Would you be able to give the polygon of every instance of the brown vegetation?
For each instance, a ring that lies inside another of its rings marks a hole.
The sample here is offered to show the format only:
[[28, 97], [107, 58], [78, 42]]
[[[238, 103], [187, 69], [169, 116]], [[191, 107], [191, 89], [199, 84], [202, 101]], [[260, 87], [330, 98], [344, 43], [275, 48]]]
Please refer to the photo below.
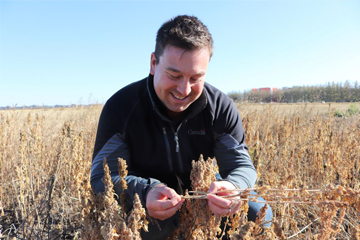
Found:
[[[360, 121], [359, 115], [343, 118], [334, 117], [331, 113], [336, 106], [325, 104], [321, 111], [309, 105], [274, 105], [238, 105], [246, 132], [246, 141], [259, 175], [256, 189], [269, 203], [273, 209], [275, 218], [271, 229], [267, 229], [264, 234], [254, 237], [259, 231], [259, 224], [247, 222], [245, 217], [246, 203], [238, 216], [233, 216], [229, 233], [236, 239], [360, 239], [359, 167]], [[131, 217], [126, 217], [115, 199], [109, 182], [108, 191], [104, 195], [94, 196], [89, 184], [92, 151], [94, 143], [99, 114], [102, 106], [93, 106], [67, 109], [9, 110], [0, 112], [0, 237], [14, 237], [26, 239], [120, 239], [125, 236], [139, 238], [138, 231], [146, 226], [145, 210], [136, 202], [136, 213]], [[204, 236], [214, 238], [220, 231], [220, 220], [207, 212], [205, 199], [189, 199], [182, 209], [182, 214], [193, 222], [192, 226], [183, 224], [176, 237], [183, 236], [181, 231], [191, 233], [192, 238], [186, 234], [187, 239], [198, 239]], [[197, 161], [193, 167], [199, 172], [195, 176], [200, 177], [199, 171], [207, 171], [207, 178], [193, 179], [193, 187], [198, 191], [206, 191], [214, 169], [207, 168], [206, 161]], [[203, 209], [202, 213], [192, 214], [193, 209]], [[127, 174], [122, 164], [122, 176]], [[203, 225], [204, 221], [212, 227]]]

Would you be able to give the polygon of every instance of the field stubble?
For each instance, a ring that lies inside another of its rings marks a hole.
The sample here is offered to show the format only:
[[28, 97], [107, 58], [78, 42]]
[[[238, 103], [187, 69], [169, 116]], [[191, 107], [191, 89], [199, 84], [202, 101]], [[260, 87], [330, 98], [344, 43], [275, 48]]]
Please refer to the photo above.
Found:
[[[341, 108], [347, 109], [347, 104], [300, 104], [296, 105], [276, 104], [238, 104], [246, 134], [246, 141], [259, 176], [256, 188], [272, 207], [275, 216], [272, 227], [263, 234], [256, 237], [259, 225], [252, 225], [244, 220], [244, 214], [233, 218], [242, 224], [233, 224], [233, 238], [258, 239], [360, 239], [359, 216], [360, 212], [359, 195], [360, 182], [359, 169], [360, 119], [359, 115], [343, 118], [333, 117], [333, 110]], [[102, 105], [96, 106], [60, 109], [12, 110], [0, 111], [0, 237], [14, 237], [26, 239], [84, 239], [96, 230], [105, 239], [115, 239], [119, 234], [117, 227], [100, 229], [95, 223], [107, 219], [108, 226], [115, 224], [108, 219], [119, 219], [113, 216], [121, 212], [121, 208], [114, 208], [114, 201], [106, 200], [113, 209], [110, 216], [106, 207], [96, 208], [96, 204], [102, 204], [92, 193], [89, 183], [92, 153], [98, 120]], [[187, 239], [198, 239], [206, 233], [199, 228]], [[196, 206], [200, 200], [191, 199], [186, 206]], [[143, 212], [139, 210], [138, 219], [143, 219]], [[136, 225], [131, 231], [142, 228]], [[214, 232], [208, 231], [215, 239]]]

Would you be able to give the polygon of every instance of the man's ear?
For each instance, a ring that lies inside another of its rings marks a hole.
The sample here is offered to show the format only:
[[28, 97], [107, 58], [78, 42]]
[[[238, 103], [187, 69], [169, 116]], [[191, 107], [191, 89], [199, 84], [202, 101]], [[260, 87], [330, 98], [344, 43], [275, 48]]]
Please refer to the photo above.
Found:
[[153, 75], [155, 74], [156, 60], [156, 58], [155, 53], [153, 53], [151, 54], [150, 69], [150, 74]]

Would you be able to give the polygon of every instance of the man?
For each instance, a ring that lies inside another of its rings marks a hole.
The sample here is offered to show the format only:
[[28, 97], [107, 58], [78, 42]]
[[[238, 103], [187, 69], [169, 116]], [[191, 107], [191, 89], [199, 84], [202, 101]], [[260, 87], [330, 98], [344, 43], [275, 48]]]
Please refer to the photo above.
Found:
[[[194, 16], [177, 16], [162, 25], [157, 34], [155, 52], [151, 54], [150, 73], [147, 78], [131, 84], [118, 91], [106, 102], [100, 118], [93, 157], [91, 176], [91, 184], [96, 193], [104, 191], [102, 162], [106, 156], [112, 176], [116, 193], [121, 193], [120, 181], [117, 170], [117, 157], [125, 159], [128, 165], [128, 175], [126, 179], [129, 188], [125, 191], [127, 209], [131, 208], [134, 193], [138, 193], [150, 216], [159, 220], [161, 231], [155, 226], [150, 226], [150, 231], [141, 235], [147, 239], [165, 239], [177, 225], [177, 213], [184, 201], [180, 196], [183, 189], [190, 189], [191, 160], [197, 160], [202, 153], [205, 159], [216, 157], [219, 168], [219, 179], [211, 184], [209, 192], [229, 189], [254, 187], [257, 175], [245, 145], [245, 134], [238, 111], [232, 101], [223, 93], [205, 82], [207, 68], [213, 52], [213, 39], [206, 26]], [[214, 214], [229, 215], [237, 212], [240, 206], [235, 201], [212, 194], [208, 198], [209, 207]], [[249, 219], [254, 219], [261, 206], [255, 203], [250, 209]]]

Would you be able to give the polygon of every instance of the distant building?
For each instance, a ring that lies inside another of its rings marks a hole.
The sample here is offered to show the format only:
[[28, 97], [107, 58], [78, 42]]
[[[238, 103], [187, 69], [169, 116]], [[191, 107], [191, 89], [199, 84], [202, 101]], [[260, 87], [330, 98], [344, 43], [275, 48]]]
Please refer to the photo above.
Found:
[[270, 93], [271, 89], [270, 87], [265, 87], [267, 88], [259, 88], [258, 91], [265, 91], [265, 92], [269, 91]]
[[252, 92], [257, 92], [266, 94], [268, 93], [269, 95], [266, 100], [266, 102], [277, 102], [277, 98], [276, 95], [273, 94], [277, 91], [278, 91], [278, 88], [264, 87], [262, 88], [252, 88]]

